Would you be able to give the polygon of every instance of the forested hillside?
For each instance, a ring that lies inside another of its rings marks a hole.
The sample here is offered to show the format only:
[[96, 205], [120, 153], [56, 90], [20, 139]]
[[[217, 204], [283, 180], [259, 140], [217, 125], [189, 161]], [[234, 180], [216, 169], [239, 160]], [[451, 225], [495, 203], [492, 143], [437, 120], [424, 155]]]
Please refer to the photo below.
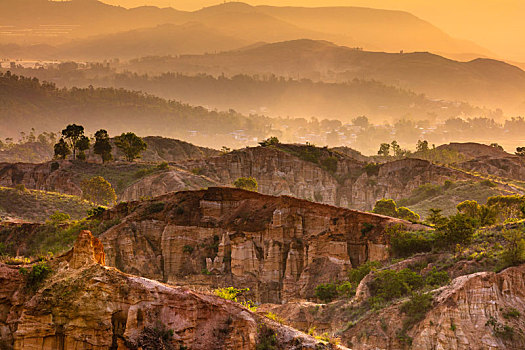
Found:
[[[13, 137], [18, 135], [20, 130], [29, 130], [33, 128], [39, 131], [59, 130], [69, 123], [73, 122], [84, 124], [88, 130], [105, 129], [114, 135], [126, 131], [134, 131], [142, 135], [160, 135], [182, 138], [192, 136], [196, 143], [204, 145], [216, 144], [222, 140], [231, 140], [229, 133], [242, 129], [245, 141], [264, 137], [270, 130], [268, 119], [263, 117], [247, 117], [233, 111], [227, 112], [210, 111], [202, 107], [193, 107], [182, 103], [128, 90], [112, 88], [83, 88], [57, 89], [53, 83], [42, 83], [36, 78], [31, 79], [7, 73], [0, 75], [0, 121], [2, 125], [2, 137]], [[208, 135], [215, 135], [211, 141]]]

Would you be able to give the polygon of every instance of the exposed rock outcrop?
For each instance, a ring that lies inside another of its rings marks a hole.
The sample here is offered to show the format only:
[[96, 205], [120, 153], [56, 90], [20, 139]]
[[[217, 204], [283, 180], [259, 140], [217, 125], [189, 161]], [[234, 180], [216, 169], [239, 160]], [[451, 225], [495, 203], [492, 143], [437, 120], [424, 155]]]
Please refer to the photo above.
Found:
[[108, 265], [115, 266], [123, 271], [170, 283], [205, 288], [223, 286], [250, 287], [254, 299], [263, 302], [280, 302], [299, 297], [311, 297], [317, 284], [343, 278], [348, 269], [369, 260], [382, 260], [388, 257], [388, 240], [384, 233], [386, 228], [399, 223], [412, 229], [421, 227], [398, 219], [305, 201], [290, 197], [276, 197], [230, 188], [211, 188], [207, 190], [174, 193], [158, 197], [151, 201], [124, 203], [103, 214], [105, 219], [120, 219], [121, 223], [111, 228], [100, 237], [105, 247]]
[[[264, 305], [258, 311], [262, 313], [271, 311], [284, 319], [286, 323], [300, 329], [305, 330], [315, 326], [319, 332], [339, 332], [343, 344], [357, 350], [394, 349], [408, 348], [421, 350], [472, 349], [511, 349], [516, 350], [525, 348], [525, 317], [525, 265], [506, 269], [500, 273], [482, 272], [457, 277], [450, 284], [435, 291], [433, 305], [420, 321], [403, 333], [402, 330], [405, 319], [414, 315], [407, 315], [400, 311], [400, 307], [407, 299], [400, 300], [377, 312], [372, 311], [366, 312], [356, 323], [348, 323], [347, 318], [352, 312], [359, 312], [359, 300], [352, 299], [348, 304], [342, 301], [327, 305], [317, 305], [302, 301], [291, 302], [284, 305]], [[360, 286], [368, 283], [365, 277]], [[358, 294], [357, 299], [362, 297]]]
[[[371, 210], [376, 201], [382, 198], [398, 199], [409, 196], [414, 189], [426, 183], [441, 184], [446, 180], [467, 180], [476, 178], [464, 172], [436, 165], [424, 160], [416, 159], [406, 159], [385, 163], [366, 169], [365, 163], [341, 153], [332, 152], [332, 157], [337, 161], [336, 171], [330, 171], [320, 163], [301, 159], [297, 154], [310, 154], [303, 150], [309, 146], [283, 145], [284, 150], [270, 147], [245, 148], [225, 155], [199, 160], [192, 160], [180, 163], [189, 170], [197, 171], [218, 184], [232, 185], [238, 177], [253, 177], [257, 179], [260, 193], [275, 195], [289, 195], [322, 203], [364, 210]], [[172, 191], [170, 177], [179, 176], [168, 172], [157, 175], [154, 180], [159, 186], [150, 187], [150, 178], [145, 178], [135, 183], [132, 191], [125, 191], [122, 200], [136, 200], [140, 198], [134, 194], [138, 192], [144, 195], [158, 195]]]
[[23, 183], [27, 188], [59, 192], [78, 195], [82, 193], [80, 183], [87, 173], [99, 176], [106, 171], [105, 167], [111, 167], [111, 172], [125, 174], [134, 181], [119, 183], [117, 175], [114, 179], [108, 179], [119, 192], [119, 200], [128, 201], [165, 194], [173, 191], [198, 189], [215, 185], [231, 186], [238, 177], [254, 177], [258, 182], [260, 193], [272, 195], [289, 195], [322, 203], [364, 210], [371, 210], [376, 201], [382, 198], [391, 198], [395, 200], [409, 196], [414, 189], [426, 183], [441, 184], [446, 180], [480, 180], [464, 172], [430, 163], [419, 159], [405, 159], [367, 167], [361, 158], [327, 149], [301, 145], [279, 145], [279, 147], [258, 147], [241, 149], [224, 155], [182, 160], [172, 166], [170, 170], [158, 172], [137, 180], [133, 177], [141, 168], [137, 163], [104, 165], [90, 163], [65, 161], [40, 164], [0, 164], [0, 186], [12, 186]]
[[[412, 348], [425, 350], [442, 349], [525, 349], [525, 319], [521, 316], [514, 317], [504, 316], [513, 308], [522, 316], [525, 312], [525, 264], [521, 266], [507, 269], [500, 273], [484, 272], [458, 277], [447, 286], [442, 288], [436, 292], [433, 306], [420, 323], [406, 333], [411, 338]], [[372, 315], [347, 331], [343, 336], [347, 344], [352, 343], [354, 349], [375, 349], [379, 348], [392, 349], [400, 348], [404, 344], [397, 336], [402, 324], [403, 314], [399, 312], [399, 303], [376, 315]], [[380, 327], [380, 319], [388, 320], [388, 327]], [[366, 330], [367, 337], [359, 336]]]
[[75, 244], [75, 248], [67, 254], [48, 263], [53, 269], [53, 274], [41, 283], [35, 291], [27, 287], [25, 279], [16, 268], [0, 264], [0, 329], [2, 346], [12, 347], [16, 350], [37, 349], [45, 350], [84, 349], [136, 349], [149, 344], [148, 348], [163, 349], [169, 348], [214, 349], [255, 349], [264, 336], [270, 337], [280, 349], [327, 349], [333, 346], [324, 344], [304, 334], [254, 314], [235, 303], [211, 295], [201, 294], [184, 289], [173, 287], [154, 281], [124, 274], [114, 269], [102, 266], [101, 246], [89, 231], [83, 231]]

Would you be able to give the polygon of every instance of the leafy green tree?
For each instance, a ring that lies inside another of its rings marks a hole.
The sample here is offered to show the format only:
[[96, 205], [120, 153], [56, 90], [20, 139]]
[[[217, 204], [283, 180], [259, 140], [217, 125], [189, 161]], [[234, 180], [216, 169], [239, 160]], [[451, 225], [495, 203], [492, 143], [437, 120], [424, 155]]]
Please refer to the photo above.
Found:
[[84, 134], [84, 127], [80, 125], [73, 124], [69, 124], [62, 132], [63, 138], [69, 141], [69, 145], [72, 150], [73, 154], [73, 159], [76, 159], [77, 142], [79, 141]]
[[56, 225], [69, 221], [67, 220], [70, 220], [70, 215], [66, 213], [61, 213], [63, 212], [56, 211], [54, 214], [50, 215], [49, 220], [48, 218], [47, 223], [57, 226]]
[[88, 180], [84, 180], [81, 184], [82, 194], [82, 198], [92, 202], [96, 204], [103, 205], [111, 205], [115, 203], [117, 198], [115, 192], [110, 183], [100, 176], [96, 176]]
[[447, 223], [443, 226], [438, 228], [440, 238], [446, 243], [450, 245], [459, 244], [464, 244], [469, 242], [471, 238], [475, 231], [476, 224], [476, 220], [462, 213], [459, 213], [455, 215], [450, 217]]
[[467, 200], [460, 203], [456, 206], [456, 208], [459, 212], [464, 214], [470, 217], [475, 219], [478, 218], [480, 209], [481, 206], [474, 200]]
[[457, 205], [457, 210], [461, 213], [466, 215], [476, 221], [477, 226], [485, 226], [495, 224], [497, 215], [496, 208], [485, 205], [480, 205], [474, 200], [467, 200]]
[[396, 140], [395, 140], [391, 142], [391, 147], [390, 147], [392, 151], [394, 156], [397, 157], [398, 157], [402, 156], [403, 152], [400, 146]]
[[274, 136], [272, 136], [258, 143], [263, 147], [265, 147], [273, 145], [278, 145], [280, 142], [278, 138]]
[[416, 213], [409, 209], [405, 207], [398, 207], [395, 201], [391, 199], [382, 199], [377, 201], [372, 211], [374, 213], [387, 216], [398, 218], [405, 220], [412, 221], [420, 221], [420, 216]]
[[511, 230], [505, 230], [501, 233], [505, 239], [507, 243], [504, 250], [501, 254], [501, 259], [503, 266], [507, 267], [510, 266], [515, 266], [525, 262], [525, 237], [522, 230], [518, 229]]
[[438, 227], [445, 225], [448, 221], [448, 219], [441, 214], [442, 210], [443, 209], [432, 208], [430, 209], [429, 210], [429, 214], [426, 219], [425, 222], [431, 225]]
[[424, 285], [424, 281], [423, 277], [407, 268], [397, 272], [393, 270], [383, 270], [376, 273], [376, 278], [369, 284], [372, 295], [380, 297], [386, 300], [390, 300], [401, 297], [413, 291], [420, 289]]
[[112, 146], [110, 142], [109, 136], [106, 130], [102, 129], [96, 132], [95, 135], [94, 153], [100, 156], [103, 162], [104, 163], [112, 160]]
[[378, 261], [369, 261], [355, 268], [352, 268], [348, 273], [348, 277], [350, 282], [356, 286], [358, 286], [362, 279], [368, 275], [371, 271], [374, 271], [381, 267], [381, 263]]
[[389, 237], [392, 254], [397, 257], [407, 257], [420, 252], [430, 252], [435, 242], [434, 241], [435, 238], [433, 232], [423, 231], [407, 231], [402, 228], [402, 226], [397, 225], [387, 229], [388, 238]]
[[396, 217], [397, 213], [397, 205], [395, 201], [391, 199], [382, 199], [377, 201], [372, 211], [374, 213], [378, 214], [392, 217]]
[[481, 226], [487, 226], [495, 224], [497, 220], [497, 212], [495, 208], [485, 205], [481, 205], [479, 213], [479, 221]]
[[77, 140], [76, 147], [79, 152], [77, 156], [77, 158], [81, 160], [85, 160], [86, 158], [84, 151], [88, 150], [90, 146], [90, 142], [89, 138], [83, 135]]
[[525, 155], [525, 147], [517, 147], [516, 150], [515, 154], [519, 156], [520, 156], [524, 157]]
[[385, 157], [389, 156], [390, 152], [390, 144], [386, 143], [382, 143], [380, 146], [378, 153], [378, 155]]
[[255, 178], [251, 177], [242, 177], [238, 179], [234, 182], [234, 186], [237, 188], [256, 192], [258, 191], [258, 184]]
[[424, 141], [418, 140], [416, 147], [416, 151], [419, 152], [425, 153], [429, 151], [429, 144], [427, 140], [422, 140]]
[[69, 145], [65, 142], [63, 138], [59, 138], [61, 139], [54, 145], [54, 152], [55, 158], [60, 159], [65, 159], [71, 152]]
[[142, 139], [132, 132], [123, 133], [119, 136], [115, 137], [115, 144], [117, 148], [118, 148], [125, 154], [126, 160], [130, 161], [130, 162], [139, 157], [141, 152], [147, 149], [147, 145]]
[[409, 209], [405, 207], [398, 207], [396, 217], [404, 220], [416, 222], [416, 221], [420, 221], [420, 216], [416, 213]]

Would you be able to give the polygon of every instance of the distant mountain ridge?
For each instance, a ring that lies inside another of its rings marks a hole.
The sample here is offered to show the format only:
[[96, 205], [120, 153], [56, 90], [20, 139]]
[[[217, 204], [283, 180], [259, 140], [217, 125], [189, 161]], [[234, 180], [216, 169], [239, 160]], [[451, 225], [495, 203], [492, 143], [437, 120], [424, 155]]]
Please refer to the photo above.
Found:
[[[184, 24], [190, 22], [197, 22], [212, 27], [217, 35], [231, 36], [239, 40], [253, 43], [259, 41], [279, 41], [305, 38], [330, 40], [342, 45], [363, 47], [367, 49], [391, 51], [431, 51], [448, 52], [458, 54], [475, 52], [481, 55], [489, 54], [487, 50], [471, 43], [452, 38], [431, 24], [405, 12], [353, 7], [300, 8], [295, 7], [252, 6], [242, 3], [227, 3], [192, 12], [179, 11], [172, 8], [142, 7], [130, 9], [104, 4], [95, 0], [77, 0], [66, 2], [52, 2], [45, 0], [4, 0], [0, 5], [0, 23], [7, 26], [15, 26], [0, 36], [3, 42], [14, 42], [17, 38], [26, 43], [46, 42], [55, 44], [73, 39], [158, 26], [164, 24]], [[46, 31], [50, 31], [54, 36], [46, 36]], [[52, 26], [61, 26], [59, 30]]]
[[156, 73], [168, 71], [195, 74], [203, 72], [214, 75], [256, 74], [281, 76], [299, 79], [303, 78], [340, 83], [356, 79], [376, 80], [388, 84], [428, 95], [430, 98], [457, 101], [467, 101], [472, 104], [494, 108], [500, 108], [508, 112], [522, 113], [525, 109], [525, 71], [515, 66], [496, 60], [481, 58], [466, 62], [459, 62], [426, 52], [400, 53], [370, 52], [336, 45], [329, 42], [304, 39], [276, 43], [252, 45], [246, 48], [212, 55], [185, 55], [177, 57], [151, 57], [132, 62], [128, 69], [139, 72]]

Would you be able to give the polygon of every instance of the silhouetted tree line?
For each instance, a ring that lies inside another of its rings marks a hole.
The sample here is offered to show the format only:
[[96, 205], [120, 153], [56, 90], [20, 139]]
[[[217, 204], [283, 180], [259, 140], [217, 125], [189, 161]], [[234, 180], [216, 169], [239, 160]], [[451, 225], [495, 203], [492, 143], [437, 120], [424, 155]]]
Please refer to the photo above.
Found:
[[[85, 160], [86, 156], [84, 152], [90, 148], [90, 139], [84, 135], [84, 127], [80, 125], [71, 124], [62, 130], [62, 136], [58, 142], [54, 145], [54, 150], [55, 158], [60, 159], [64, 159], [72, 153], [73, 160], [77, 159], [81, 160]], [[124, 154], [127, 161], [131, 161], [140, 157], [140, 153], [147, 149], [147, 144], [138, 136], [131, 132], [127, 132], [115, 137], [114, 142], [115, 146]], [[101, 129], [95, 133], [95, 139], [93, 147], [94, 153], [100, 156], [103, 163], [112, 160], [112, 147], [108, 131]]]

